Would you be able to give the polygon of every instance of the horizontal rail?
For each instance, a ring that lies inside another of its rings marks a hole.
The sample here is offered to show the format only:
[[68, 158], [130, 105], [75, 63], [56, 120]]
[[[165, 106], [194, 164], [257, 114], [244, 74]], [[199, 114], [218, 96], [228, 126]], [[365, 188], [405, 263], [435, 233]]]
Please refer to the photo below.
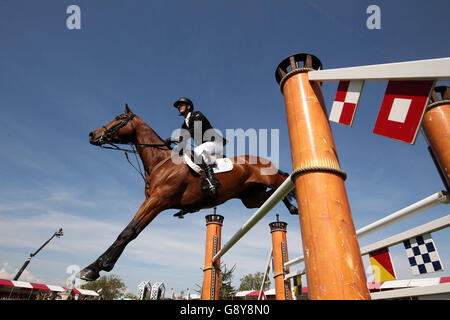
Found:
[[371, 300], [389, 299], [402, 298], [416, 296], [422, 297], [423, 296], [429, 295], [448, 294], [450, 291], [450, 283], [446, 283], [442, 284], [435, 285], [422, 287], [416, 287], [400, 289], [384, 291], [380, 292], [375, 292], [371, 293]]
[[[393, 224], [403, 220], [423, 211], [427, 210], [439, 204], [446, 203], [450, 203], [448, 194], [444, 191], [440, 191], [409, 206], [395, 212], [375, 222], [357, 230], [356, 234], [358, 238], [366, 236], [374, 232], [387, 227]], [[289, 261], [284, 264], [284, 268], [300, 263], [304, 260], [304, 256], [300, 256]]]
[[297, 276], [306, 274], [306, 270], [304, 269], [299, 269], [299, 270], [292, 272], [289, 273], [285, 275], [285, 281], [289, 280], [289, 279]]
[[328, 81], [351, 80], [381, 81], [392, 80], [405, 80], [434, 79], [440, 81], [450, 81], [450, 57], [442, 58], [394, 63], [371, 65], [332, 69], [313, 71], [308, 72], [309, 81]]
[[235, 244], [275, 206], [279, 202], [295, 187], [295, 185], [290, 175], [276, 190], [266, 201], [244, 224], [232, 237], [213, 258], [213, 262], [216, 262], [222, 256]]
[[396, 212], [362, 228], [360, 228], [357, 232], [358, 237], [363, 237], [381, 229], [385, 228], [393, 224], [403, 220], [423, 211], [427, 210], [437, 205], [444, 203], [449, 203], [449, 199], [447, 193], [444, 191], [440, 191], [409, 206], [397, 211]]
[[441, 218], [432, 221], [404, 232], [398, 234], [377, 242], [361, 248], [361, 254], [362, 256], [379, 249], [387, 247], [396, 245], [404, 241], [420, 235], [426, 233], [430, 233], [435, 232], [450, 226], [450, 214]]

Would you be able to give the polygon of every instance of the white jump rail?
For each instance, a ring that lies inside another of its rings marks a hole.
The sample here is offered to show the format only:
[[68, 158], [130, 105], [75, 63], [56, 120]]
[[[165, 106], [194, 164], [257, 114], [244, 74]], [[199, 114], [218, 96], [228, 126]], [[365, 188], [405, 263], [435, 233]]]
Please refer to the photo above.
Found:
[[[429, 209], [437, 205], [445, 203], [450, 203], [449, 197], [445, 191], [440, 191], [429, 196], [409, 206], [395, 212], [375, 222], [357, 230], [356, 234], [358, 238], [366, 236], [376, 231], [387, 227], [393, 224], [403, 220], [412, 216], [419, 213]], [[285, 263], [284, 266], [286, 268], [304, 261], [304, 256], [300, 256]]]
[[309, 81], [330, 81], [353, 80], [379, 81], [396, 80], [408, 80], [431, 79], [439, 81], [450, 81], [450, 56], [444, 58], [421, 60], [383, 64], [361, 66], [313, 71], [308, 72]]
[[275, 191], [266, 201], [244, 224], [232, 237], [213, 258], [213, 262], [217, 261], [221, 257], [235, 244], [255, 225], [279, 202], [295, 187], [295, 185], [290, 175]]
[[450, 214], [417, 227], [382, 240], [364, 247], [360, 249], [362, 256], [379, 249], [396, 245], [404, 241], [423, 234], [426, 233], [432, 233], [448, 227], [450, 226]]
[[[364, 247], [360, 249], [362, 256], [369, 254], [369, 253], [379, 249], [396, 245], [401, 243], [404, 241], [425, 233], [432, 233], [441, 230], [450, 226], [450, 215], [448, 215], [443, 217], [409, 230], [377, 242]], [[305, 269], [301, 269], [294, 272], [285, 275], [285, 281], [295, 276], [307, 274]], [[380, 299], [385, 298], [383, 294], [377, 293], [376, 297]], [[391, 297], [402, 297], [401, 294], [397, 296], [395, 294]], [[450, 292], [449, 290], [444, 292]]]
[[399, 289], [379, 292], [375, 292], [371, 293], [371, 299], [373, 300], [407, 298], [409, 298], [414, 296], [421, 297], [421, 299], [426, 299], [426, 296], [432, 296], [428, 299], [432, 299], [434, 300], [439, 299], [434, 295], [446, 295], [447, 298], [450, 291], [450, 283], [443, 283], [445, 284], [431, 285], [433, 286], [418, 287]]

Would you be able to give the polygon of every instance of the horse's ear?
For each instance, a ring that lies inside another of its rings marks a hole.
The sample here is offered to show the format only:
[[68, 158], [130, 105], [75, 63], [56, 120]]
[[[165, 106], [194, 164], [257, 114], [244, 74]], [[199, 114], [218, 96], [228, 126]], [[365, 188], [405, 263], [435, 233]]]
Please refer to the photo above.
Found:
[[129, 114], [133, 113], [132, 112], [130, 108], [129, 109], [127, 102], [125, 105], [125, 112]]

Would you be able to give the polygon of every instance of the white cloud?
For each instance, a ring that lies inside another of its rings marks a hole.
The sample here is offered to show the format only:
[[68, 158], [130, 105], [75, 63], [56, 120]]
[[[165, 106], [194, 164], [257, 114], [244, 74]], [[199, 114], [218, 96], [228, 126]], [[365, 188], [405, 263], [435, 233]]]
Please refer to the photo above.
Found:
[[[19, 270], [18, 268], [14, 269], [7, 262], [3, 262], [5, 263], [2, 263], [2, 267], [0, 270], [0, 278], [3, 279], [13, 279]], [[39, 280], [32, 274], [27, 270], [25, 269], [20, 276], [19, 280], [23, 281], [34, 282], [39, 282]]]

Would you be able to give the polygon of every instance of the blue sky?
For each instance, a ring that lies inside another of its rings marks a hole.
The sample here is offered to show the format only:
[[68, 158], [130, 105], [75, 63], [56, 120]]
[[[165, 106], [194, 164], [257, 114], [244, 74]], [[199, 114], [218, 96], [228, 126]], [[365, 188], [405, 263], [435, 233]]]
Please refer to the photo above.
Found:
[[[66, 235], [53, 241], [31, 261], [22, 279], [53, 284], [64, 284], [69, 274], [65, 272], [70, 265], [86, 266], [98, 257], [113, 241], [134, 215], [144, 199], [142, 179], [127, 163], [122, 153], [99, 149], [88, 143], [88, 134], [123, 112], [125, 102], [162, 137], [167, 137], [182, 123], [171, 103], [181, 96], [189, 96], [217, 129], [279, 129], [279, 168], [285, 171], [292, 171], [284, 101], [274, 77], [275, 68], [285, 57], [298, 52], [309, 52], [320, 58], [325, 69], [361, 65], [449, 57], [450, 45], [443, 37], [450, 27], [446, 14], [450, 8], [448, 1], [279, 1], [40, 1], [0, 0], [0, 132], [2, 139], [0, 156], [0, 278], [12, 277], [30, 253], [37, 249], [57, 228], [62, 227]], [[366, 83], [352, 128], [331, 123], [341, 165], [348, 175], [346, 186], [355, 225], [357, 229], [443, 189], [442, 183], [428, 154], [424, 140], [420, 133], [414, 146], [374, 135], [372, 131], [387, 83]], [[204, 216], [212, 210], [204, 210], [180, 220], [172, 217], [174, 209], [160, 215], [129, 245], [111, 273], [119, 275], [133, 293], [140, 281], [163, 281], [167, 289], [184, 290], [202, 282], [205, 227]], [[298, 217], [289, 215], [283, 205], [279, 205], [222, 260], [230, 267], [236, 263], [235, 287], [244, 275], [263, 270], [271, 245], [268, 225], [278, 213], [288, 224], [289, 257], [301, 255], [301, 241]], [[448, 214], [448, 206], [442, 205], [359, 240], [363, 246]], [[224, 216], [223, 241], [227, 240], [255, 210], [248, 210], [238, 201], [232, 200], [217, 209]], [[428, 277], [449, 276], [450, 257], [448, 229], [432, 234], [446, 270]], [[403, 248], [396, 246], [391, 249], [398, 276], [403, 279], [413, 278]], [[373, 3], [381, 7], [381, 30], [366, 29], [366, 8]], [[81, 30], [68, 30], [66, 9], [71, 3], [81, 7]], [[337, 83], [324, 83], [323, 91], [328, 113], [336, 91]]]

